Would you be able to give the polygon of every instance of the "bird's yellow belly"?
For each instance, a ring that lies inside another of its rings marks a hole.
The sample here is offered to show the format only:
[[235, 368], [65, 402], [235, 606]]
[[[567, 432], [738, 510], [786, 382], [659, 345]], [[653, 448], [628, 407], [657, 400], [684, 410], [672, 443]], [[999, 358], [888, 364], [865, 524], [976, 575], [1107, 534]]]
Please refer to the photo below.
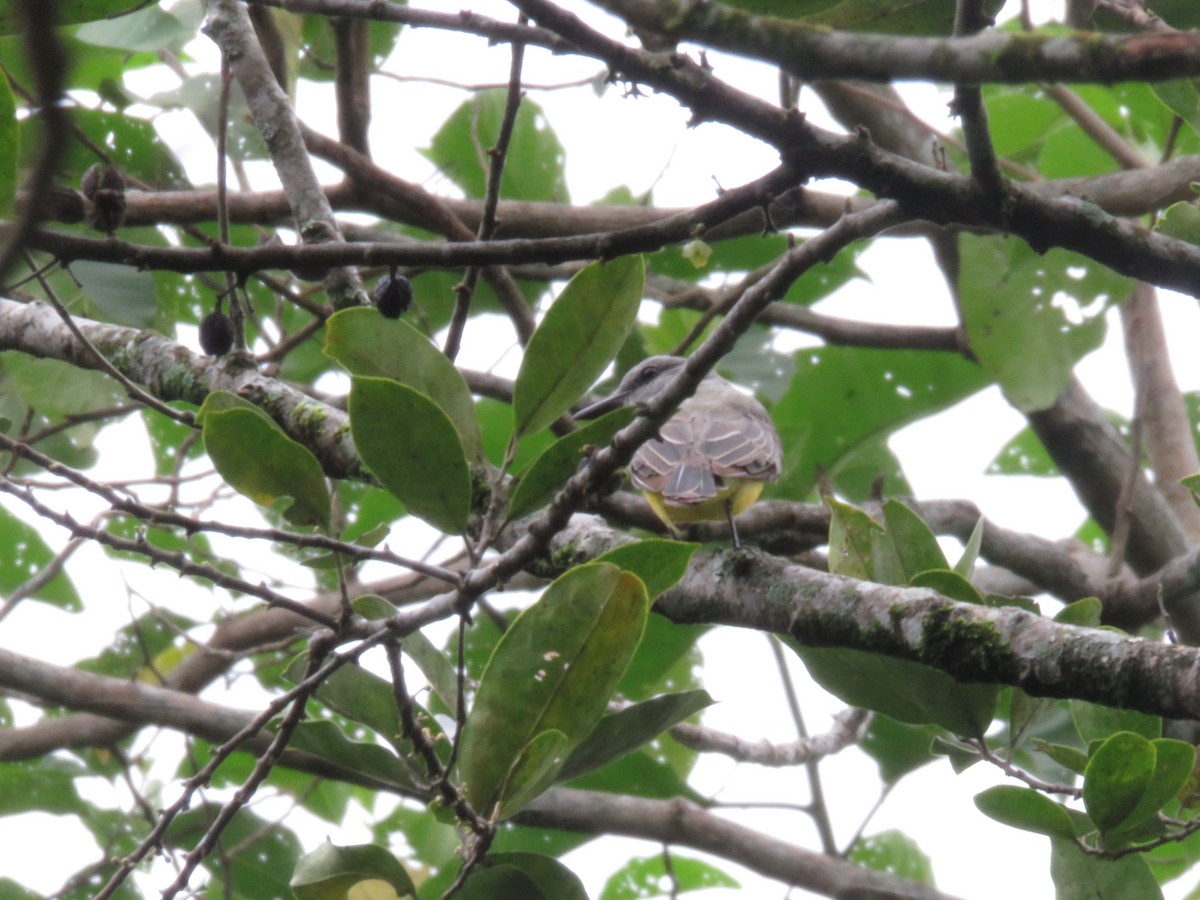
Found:
[[759, 498], [764, 487], [764, 482], [748, 479], [727, 479], [726, 484], [712, 497], [695, 503], [681, 504], [668, 502], [661, 493], [644, 491], [646, 498], [656, 515], [669, 527], [677, 523], [691, 523], [705, 521], [724, 521], [728, 514], [739, 515]]

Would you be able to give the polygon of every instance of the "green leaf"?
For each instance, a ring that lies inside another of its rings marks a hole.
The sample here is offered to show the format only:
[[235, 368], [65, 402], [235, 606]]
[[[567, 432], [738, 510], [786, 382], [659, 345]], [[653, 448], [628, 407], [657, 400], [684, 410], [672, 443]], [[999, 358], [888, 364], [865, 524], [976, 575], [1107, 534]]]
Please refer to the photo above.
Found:
[[1051, 875], [1056, 889], [1055, 900], [1162, 900], [1162, 893], [1145, 859], [1139, 854], [1131, 854], [1115, 859], [1105, 859], [1082, 851], [1072, 840], [1056, 837], [1051, 837]]
[[[523, 898], [521, 900], [555, 900], [541, 892], [530, 878], [518, 869], [506, 866], [479, 867], [471, 873], [462, 887], [454, 896], [462, 900], [492, 900], [503, 897]], [[428, 894], [430, 897], [441, 896], [441, 892]]]
[[[143, 4], [134, 0], [55, 0], [55, 19], [57, 25], [66, 25], [119, 16], [125, 11], [135, 9]], [[22, 19], [17, 13], [17, 3], [6, 2], [0, 5], [0, 34], [18, 34], [22, 29]]]
[[[163, 190], [169, 186], [187, 183], [182, 165], [157, 131], [154, 123], [140, 117], [123, 112], [77, 106], [72, 109], [72, 122], [95, 143], [104, 147], [112, 162], [125, 173]], [[67, 143], [60, 169], [80, 175], [95, 161], [95, 155], [81, 140]], [[40, 146], [37, 140], [22, 140], [23, 166], [33, 161], [29, 157]], [[81, 57], [92, 55], [105, 57], [111, 52], [81, 44], [77, 47]], [[28, 127], [33, 118], [22, 121], [22, 129]], [[115, 54], [120, 60], [123, 54]]]
[[[84, 413], [117, 405], [125, 396], [117, 389], [115, 380], [100, 372], [80, 369], [61, 361], [52, 359], [36, 359], [20, 353], [6, 352], [2, 360], [3, 368], [12, 380], [4, 388], [17, 394], [40, 414], [50, 418], [58, 418], [66, 415]], [[71, 428], [71, 443], [81, 447], [88, 446], [99, 431], [98, 427], [85, 425]]]
[[1151, 781], [1155, 765], [1155, 751], [1150, 741], [1132, 732], [1118, 732], [1105, 741], [1090, 757], [1085, 773], [1082, 796], [1087, 813], [1100, 831], [1111, 832], [1132, 824], [1131, 815], [1138, 806]]
[[1176, 739], [1162, 738], [1151, 741], [1155, 754], [1155, 767], [1151, 780], [1138, 805], [1128, 819], [1127, 828], [1132, 828], [1151, 820], [1171, 801], [1181, 793], [1192, 775], [1196, 759], [1196, 748], [1190, 744]]
[[704, 861], [680, 855], [672, 849], [670, 856], [670, 871], [662, 854], [648, 857], [636, 857], [629, 860], [608, 878], [598, 900], [642, 900], [650, 897], [667, 896], [674, 897], [688, 892], [713, 888], [740, 888], [740, 883], [723, 871]]
[[517, 435], [525, 435], [545, 428], [566, 412], [599, 377], [631, 332], [643, 295], [646, 265], [641, 255], [631, 255], [604, 262], [591, 263], [574, 275], [549, 309], [528, 344], [514, 386], [513, 403]]
[[850, 502], [863, 503], [873, 500], [880, 496], [911, 496], [915, 493], [904, 472], [899, 458], [889, 447], [887, 435], [878, 435], [849, 450], [839, 461], [835, 470], [831, 473], [833, 492]]
[[482, 442], [473, 398], [464, 378], [451, 361], [428, 339], [405, 321], [385, 319], [376, 310], [358, 307], [339, 311], [327, 320], [324, 351], [353, 375], [387, 378], [405, 385], [427, 396], [436, 403], [456, 427], [465, 450], [473, 459], [482, 453]]
[[523, 747], [507, 773], [500, 789], [501, 800], [498, 810], [499, 817], [507, 817], [518, 811], [542, 793], [556, 781], [567, 755], [567, 736], [558, 730], [550, 729], [536, 735]]
[[889, 873], [914, 883], [934, 885], [933, 867], [929, 858], [912, 838], [897, 830], [889, 830], [873, 835], [865, 836], [856, 841], [847, 856], [848, 860], [875, 870]]
[[1088, 813], [1098, 829], [1111, 835], [1133, 831], [1153, 819], [1166, 803], [1176, 796], [1190, 777], [1195, 761], [1195, 750], [1190, 744], [1164, 738], [1151, 741], [1131, 732], [1119, 732], [1109, 738], [1092, 753], [1084, 773], [1083, 800]]
[[651, 601], [680, 580], [686, 572], [691, 558], [700, 545], [687, 542], [659, 539], [648, 539], [625, 544], [608, 551], [594, 561], [611, 563], [638, 576], [642, 580]]
[[433, 400], [411, 388], [387, 379], [361, 376], [354, 376], [349, 401], [351, 428], [356, 447], [364, 463], [388, 490], [404, 503], [409, 512], [446, 533], [461, 534], [466, 530], [470, 516], [472, 495], [471, 476], [457, 429]]
[[383, 847], [369, 844], [339, 847], [328, 841], [298, 860], [289, 883], [296, 900], [345, 900], [350, 889], [366, 881], [378, 881], [390, 886], [398, 897], [417, 897], [417, 891], [410, 877], [398, 860]]
[[[484, 197], [488, 173], [480, 161], [487, 158], [487, 151], [495, 144], [504, 111], [506, 92], [501, 89], [477, 91], [454, 111], [434, 137], [430, 147], [422, 152], [471, 197]], [[538, 105], [525, 96], [518, 111], [500, 185], [501, 195], [510, 200], [541, 200], [565, 203], [568, 197], [563, 165], [564, 150]]]
[[[711, 627], [706, 625], [682, 625], [673, 623], [661, 616], [653, 615], [648, 618], [642, 640], [618, 686], [621, 695], [632, 700], [647, 699], [664, 691], [700, 686], [699, 676], [703, 661], [697, 642]], [[622, 565], [613, 559], [597, 559]], [[634, 574], [640, 574], [635, 567]]]
[[[348, 664], [340, 667], [324, 679], [315, 693], [316, 697], [329, 708], [353, 721], [364, 725], [396, 747], [401, 747], [405, 742], [401, 736], [401, 724], [391, 683], [358, 665]], [[306, 659], [301, 656], [295, 659], [283, 675], [295, 685], [304, 679]]]
[[1055, 622], [1083, 627], [1098, 628], [1101, 624], [1103, 605], [1099, 598], [1093, 597], [1088, 597], [1070, 603], [1057, 612], [1054, 618]]
[[600, 719], [613, 690], [641, 638], [648, 609], [645, 587], [635, 576], [607, 563], [595, 563], [573, 568], [550, 585], [538, 602], [519, 615], [497, 644], [483, 675], [461, 739], [459, 773], [470, 803], [485, 816], [510, 799], [504, 792], [510, 771], [530, 741], [547, 730], [562, 732], [568, 753], [586, 737]]
[[417, 789], [417, 784], [411, 771], [401, 759], [381, 745], [377, 744], [350, 740], [332, 721], [322, 720], [300, 722], [296, 728], [289, 746], [293, 749], [305, 751], [407, 791]]
[[[489, 854], [488, 861], [493, 867], [500, 866], [523, 873], [541, 894], [550, 900], [587, 900], [587, 895], [579, 878], [558, 860], [540, 853], [522, 852], [500, 852]], [[511, 894], [495, 894], [491, 897], [517, 897]]]
[[[196, 29], [202, 17], [199, 9], [183, 3], [169, 11], [157, 5], [141, 7], [125, 15], [88, 22], [76, 29], [75, 36], [86, 44], [132, 52], [140, 51], [155, 52], [179, 48], [196, 36]], [[179, 14], [189, 12], [188, 21], [182, 21]]]
[[1149, 85], [1154, 94], [1173, 112], [1181, 118], [1196, 131], [1200, 132], [1200, 93], [1196, 79], [1179, 79], [1170, 81], [1152, 82]]
[[[14, 590], [42, 571], [54, 559], [55, 553], [36, 530], [0, 506], [0, 547], [6, 548], [0, 556], [0, 596], [9, 597]], [[72, 612], [79, 612], [83, 608], [81, 599], [69, 575], [63, 569], [29, 597]]]
[[196, 622], [181, 615], [160, 610], [145, 614], [117, 630], [111, 643], [94, 656], [77, 662], [76, 667], [82, 670], [115, 678], [128, 679], [152, 677], [156, 679], [170, 676], [180, 662], [192, 652], [194, 646], [187, 642], [177, 642], [179, 635], [196, 626]]
[[434, 693], [447, 710], [454, 710], [457, 700], [457, 692], [458, 676], [455, 668], [441, 651], [421, 631], [415, 631], [403, 639], [402, 649], [417, 665], [428, 679]]
[[1059, 744], [1052, 744], [1039, 739], [1034, 739], [1033, 744], [1034, 748], [1047, 756], [1059, 765], [1076, 774], [1082, 775], [1086, 769], [1088, 759], [1087, 754], [1078, 748]]
[[876, 522], [865, 512], [835, 499], [827, 497], [826, 502], [831, 512], [829, 539], [829, 565], [831, 573], [861, 580], [873, 580], [887, 584], [905, 584], [901, 563], [895, 552], [895, 547], [883, 526]]
[[1178, 29], [1189, 29], [1200, 28], [1200, 9], [1188, 0], [1150, 0], [1146, 6], [1172, 27]]
[[930, 749], [934, 739], [944, 734], [942, 729], [929, 725], [912, 725], [900, 722], [882, 713], [875, 713], [860, 745], [863, 751], [875, 761], [880, 771], [880, 776], [886, 784], [893, 784], [905, 775], [938, 758]]
[[636, 412], [631, 406], [613, 411], [559, 439], [538, 456], [520, 475], [510, 499], [509, 518], [516, 519], [525, 516], [547, 504], [585, 460], [585, 448], [606, 446], [616, 432], [632, 421]]
[[[294, 833], [280, 823], [267, 821], [243, 806], [220, 833], [214, 853], [205, 858], [203, 865], [214, 879], [211, 883], [229, 885], [232, 889], [227, 896], [231, 900], [235, 897], [286, 897], [289, 891], [288, 880], [301, 855], [300, 843]], [[195, 848], [220, 812], [220, 803], [205, 803], [182, 813], [174, 819], [167, 831], [165, 846], [172, 848]]]
[[15, 101], [7, 79], [0, 79], [0, 216], [7, 216], [11, 210], [16, 191], [19, 153], [18, 149], [19, 131], [17, 122]]
[[559, 780], [569, 780], [600, 767], [633, 750], [713, 703], [712, 697], [703, 689], [657, 697], [631, 706], [602, 718], [593, 731], [571, 753], [559, 773]]
[[845, 648], [807, 647], [787, 638], [784, 642], [795, 651], [817, 683], [848, 704], [882, 712], [894, 719], [911, 724], [937, 724], [957, 734], [978, 737], [985, 732], [994, 714], [999, 689], [993, 685], [959, 683], [942, 671], [913, 662]]
[[1025, 86], [992, 85], [984, 87], [984, 98], [988, 115], [989, 129], [997, 156], [1009, 158], [1020, 157], [1028, 158], [1030, 150], [1038, 147], [1052, 125], [1063, 118], [1062, 110], [1054, 104], [1046, 102], [1044, 97], [1034, 96], [1033, 90]]
[[1071, 818], [1063, 807], [1040, 792], [1031, 788], [1008, 785], [997, 785], [975, 796], [975, 805], [984, 814], [995, 820], [1012, 827], [1041, 834], [1071, 839], [1076, 835]]
[[84, 776], [85, 772], [79, 764], [52, 757], [45, 756], [33, 761], [7, 762], [0, 764], [0, 817], [34, 811], [53, 814], [83, 814], [88, 807], [78, 794], [75, 779]]
[[1162, 736], [1162, 720], [1158, 717], [1127, 709], [1117, 709], [1077, 699], [1070, 701], [1071, 716], [1080, 738], [1086, 745], [1098, 740], [1102, 741], [1117, 733], [1124, 731], [1132, 732], [1150, 740], [1156, 739]]
[[4, 877], [0, 877], [0, 895], [11, 900], [44, 900], [45, 895], [41, 893], [27, 888], [10, 878]]
[[928, 588], [954, 600], [965, 603], [984, 604], [984, 598], [979, 592], [965, 577], [950, 569], [928, 570], [915, 575], [910, 581], [911, 586]]
[[1080, 256], [1056, 248], [1039, 255], [1022, 241], [991, 237], [963, 237], [963, 276], [961, 283], [963, 318], [971, 348], [985, 370], [998, 381], [1010, 401], [1024, 412], [1048, 408], [1066, 387], [1076, 361], [1099, 345], [1104, 336], [1104, 309], [1128, 292], [1128, 282], [1110, 270]]
[[977, 562], [981, 546], [984, 528], [984, 517], [980, 516], [964, 548], [961, 556], [954, 566], [954, 571], [964, 578], [969, 580], [973, 575], [976, 562]]
[[1041, 144], [1036, 164], [1045, 178], [1062, 178], [1096, 176], [1115, 171], [1117, 167], [1114, 158], [1073, 122], [1061, 121], [1055, 123], [1047, 132]]
[[328, 527], [330, 512], [330, 495], [320, 463], [307, 448], [287, 436], [274, 421], [259, 409], [240, 406], [240, 399], [224, 392], [213, 392], [205, 401], [200, 412], [206, 451], [217, 470], [230, 486], [260, 505], [269, 506], [281, 497], [292, 497], [294, 502], [282, 513], [288, 521], [298, 525]]
[[1194, 244], [1200, 244], [1200, 211], [1193, 202], [1182, 201], [1171, 205], [1165, 210], [1155, 223], [1155, 231]]
[[[571, 846], [556, 849], [543, 838], [538, 844], [539, 853], [523, 850], [490, 852], [482, 865], [473, 870], [460, 891], [453, 896], [467, 900], [495, 900], [499, 898], [518, 898], [528, 900], [587, 900], [587, 895], [578, 877], [557, 860], [544, 854], [550, 852], [566, 852]], [[423, 896], [440, 897], [448, 886], [447, 876], [453, 876], [456, 870], [451, 867], [446, 871], [422, 886]], [[512, 843], [506, 839], [519, 830], [535, 835], [547, 833], [534, 829], [514, 829], [510, 827], [497, 835], [496, 845]]]
[[929, 527], [913, 510], [898, 500], [887, 500], [883, 508], [885, 525], [894, 543], [905, 576], [909, 581], [918, 574], [931, 570], [949, 570], [949, 564]]
[[1006, 443], [989, 464], [985, 471], [990, 475], [1026, 475], [1046, 477], [1056, 477], [1061, 473], [1032, 429], [1027, 427], [1023, 429]]
[[[696, 753], [670, 741], [657, 741], [623, 756], [594, 771], [585, 774], [569, 782], [570, 787], [587, 790], [666, 800], [687, 800], [703, 806], [711, 800], [689, 786], [686, 780]], [[673, 760], [666, 756], [672, 749], [686, 750], [686, 758]]]
[[832, 346], [797, 351], [794, 356], [796, 371], [782, 397], [771, 408], [772, 417], [781, 437], [784, 463], [780, 481], [773, 490], [776, 495], [798, 500], [810, 494], [821, 471], [835, 472], [858, 448], [875, 442], [912, 422], [949, 407], [986, 386], [991, 381], [979, 366], [955, 354]]

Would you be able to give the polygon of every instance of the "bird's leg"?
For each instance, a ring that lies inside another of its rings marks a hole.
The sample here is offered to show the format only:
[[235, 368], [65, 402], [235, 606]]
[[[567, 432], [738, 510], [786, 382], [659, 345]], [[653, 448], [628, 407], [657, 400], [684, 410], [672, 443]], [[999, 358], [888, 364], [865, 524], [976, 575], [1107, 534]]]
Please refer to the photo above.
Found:
[[740, 549], [741, 544], [732, 509], [732, 502], [727, 499], [724, 505], [728, 522], [731, 530], [733, 546], [734, 549]]

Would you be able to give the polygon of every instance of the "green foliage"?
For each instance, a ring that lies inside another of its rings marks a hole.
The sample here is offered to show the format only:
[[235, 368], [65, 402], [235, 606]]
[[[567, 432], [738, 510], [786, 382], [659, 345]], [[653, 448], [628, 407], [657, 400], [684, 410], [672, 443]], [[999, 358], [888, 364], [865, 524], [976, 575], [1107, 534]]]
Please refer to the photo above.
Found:
[[[139, 4], [126, 0], [62, 0], [56, 4], [56, 22], [60, 25], [91, 21], [120, 15], [125, 12], [136, 8]], [[23, 26], [21, 18], [18, 14], [18, 5], [14, 2], [6, 2], [0, 5], [0, 34], [18, 34]]]
[[458, 771], [471, 804], [483, 812], [498, 807], [508, 815], [547, 786], [565, 762], [565, 754], [581, 743], [599, 721], [605, 706], [641, 638], [648, 606], [645, 588], [637, 577], [607, 563], [595, 563], [572, 569], [549, 587], [538, 602], [517, 617], [498, 644], [485, 670], [462, 739]]
[[429, 397], [453, 423], [465, 449], [472, 458], [478, 457], [482, 449], [480, 431], [470, 390], [458, 369], [427, 339], [405, 321], [385, 319], [372, 309], [354, 308], [340, 311], [326, 321], [325, 352], [353, 375], [391, 379]]
[[1191, 745], [1170, 739], [1149, 740], [1130, 732], [1117, 732], [1091, 753], [1084, 773], [1083, 799], [1088, 815], [1109, 842], [1116, 836], [1130, 834], [1145, 825], [1171, 799], [1181, 790], [1191, 773], [1195, 760], [1195, 750]]
[[527, 346], [514, 387], [513, 404], [517, 435], [524, 435], [544, 429], [571, 407], [585, 390], [594, 383], [625, 341], [633, 327], [644, 289], [645, 265], [640, 256], [627, 256], [606, 262], [589, 264], [574, 276], [549, 309]]
[[1039, 791], [1029, 788], [1006, 785], [997, 785], [976, 796], [975, 801], [977, 807], [986, 815], [1009, 826], [1050, 836], [1057, 836], [1070, 840], [1076, 835], [1071, 818], [1063, 807]]
[[381, 882], [392, 889], [396, 897], [417, 897], [416, 889], [409, 875], [395, 858], [383, 848], [371, 844], [339, 847], [328, 841], [304, 856], [297, 862], [290, 881], [291, 890], [297, 900], [343, 900], [353, 888], [364, 889], [363, 882]]
[[[233, 888], [226, 900], [239, 896], [286, 896], [289, 889], [288, 880], [300, 856], [299, 841], [291, 830], [280, 824], [267, 821], [252, 811], [243, 808], [235, 814], [218, 839], [221, 852], [207, 858], [203, 864], [213, 877], [215, 885], [228, 884]], [[190, 848], [201, 838], [219, 812], [219, 804], [201, 804], [175, 818], [166, 835], [166, 844], [170, 847]], [[226, 854], [231, 850], [252, 848], [251, 852]], [[211, 896], [222, 897], [222, 893], [214, 892]]]
[[960, 284], [964, 322], [977, 358], [985, 371], [999, 383], [1012, 403], [1025, 412], [1045, 408], [1055, 401], [1067, 383], [1077, 360], [1098, 346], [1104, 335], [1103, 312], [1109, 303], [1123, 298], [1128, 290], [1125, 280], [1075, 255], [1055, 250], [1040, 255], [1018, 240], [964, 237], [962, 245], [964, 277]]
[[613, 411], [557, 440], [528, 465], [519, 475], [509, 503], [509, 517], [515, 519], [529, 514], [548, 503], [585, 460], [587, 449], [605, 446], [615, 433], [633, 420], [636, 411], [628, 406]]
[[880, 871], [888, 872], [918, 883], [934, 885], [934, 876], [932, 862], [926, 854], [922, 852], [916, 842], [900, 831], [891, 830], [877, 834], [861, 837], [850, 850], [848, 856], [850, 860]]
[[293, 501], [282, 513], [288, 521], [301, 526], [328, 526], [330, 511], [330, 497], [319, 462], [306, 447], [288, 437], [271, 418], [257, 408], [232, 394], [215, 391], [207, 398], [198, 418], [203, 426], [205, 449], [216, 468], [231, 486], [260, 505], [269, 506], [281, 497], [291, 497]]
[[468, 900], [490, 900], [497, 897], [518, 897], [538, 900], [586, 900], [586, 894], [578, 877], [556, 860], [542, 855], [530, 853], [509, 852], [491, 854], [487, 865], [471, 874], [457, 895]]
[[1114, 859], [1107, 859], [1087, 854], [1078, 848], [1074, 842], [1061, 838], [1051, 838], [1051, 873], [1058, 900], [1147, 900], [1161, 900], [1162, 893], [1145, 859], [1137, 855], [1124, 856]]
[[[798, 654], [811, 675], [824, 688], [851, 705], [877, 710], [900, 722], [916, 725], [937, 724], [956, 734], [978, 736], [984, 733], [997, 705], [997, 686], [959, 683], [945, 672], [914, 662], [846, 648], [810, 647], [790, 638], [785, 642]], [[950, 569], [931, 532], [909, 508], [893, 500], [884, 506], [887, 527], [881, 526], [860, 510], [831, 500], [832, 519], [829, 539], [831, 572], [846, 576], [897, 585], [916, 584], [933, 573], [942, 575], [941, 588], [951, 579], [967, 588], [976, 603], [981, 599], [961, 576]]]
[[794, 375], [785, 393], [770, 409], [782, 441], [784, 462], [780, 482], [771, 489], [772, 494], [795, 498], [806, 497], [816, 484], [819, 471], [829, 471], [835, 475], [852, 458], [851, 454], [910, 423], [959, 402], [984, 387], [989, 380], [977, 366], [954, 355], [832, 346], [796, 352]]
[[684, 893], [711, 888], [740, 888], [740, 884], [726, 873], [704, 861], [671, 853], [668, 867], [663, 855], [632, 858], [608, 879], [598, 900], [638, 900], [659, 896], [677, 896]]
[[700, 690], [662, 696], [630, 706], [604, 717], [595, 728], [569, 755], [558, 774], [563, 781], [573, 779], [624, 755], [670, 728], [686, 720], [714, 702], [707, 692]]
[[364, 463], [388, 490], [403, 502], [408, 511], [444, 531], [457, 534], [466, 530], [472, 502], [471, 477], [458, 430], [444, 412], [427, 396], [405, 385], [383, 378], [354, 376], [349, 403], [351, 425], [356, 447]]
[[[7, 549], [0, 559], [0, 595], [8, 596], [44, 569], [53, 560], [54, 552], [35, 528], [17, 518], [6, 510], [0, 507], [0, 545]], [[29, 595], [33, 599], [75, 612], [83, 608], [81, 598], [69, 575], [63, 570]]]
[[[483, 197], [489, 172], [483, 163], [496, 141], [505, 103], [505, 91], [485, 90], [476, 93], [454, 111], [434, 137], [430, 147], [422, 152], [469, 196]], [[568, 194], [563, 171], [564, 151], [557, 137], [549, 126], [538, 104], [525, 97], [518, 111], [501, 181], [501, 194], [509, 199], [567, 201]]]
[[18, 130], [15, 101], [7, 80], [0, 80], [0, 215], [7, 215], [11, 207], [17, 189]]

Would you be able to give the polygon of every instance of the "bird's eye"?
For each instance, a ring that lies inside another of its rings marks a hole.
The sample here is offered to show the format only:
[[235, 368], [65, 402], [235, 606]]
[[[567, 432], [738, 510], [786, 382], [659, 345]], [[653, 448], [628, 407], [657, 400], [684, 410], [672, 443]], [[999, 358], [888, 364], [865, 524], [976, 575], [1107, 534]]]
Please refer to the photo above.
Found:
[[642, 370], [640, 378], [643, 382], [647, 382], [653, 379], [658, 374], [659, 370], [656, 366], [648, 366]]

